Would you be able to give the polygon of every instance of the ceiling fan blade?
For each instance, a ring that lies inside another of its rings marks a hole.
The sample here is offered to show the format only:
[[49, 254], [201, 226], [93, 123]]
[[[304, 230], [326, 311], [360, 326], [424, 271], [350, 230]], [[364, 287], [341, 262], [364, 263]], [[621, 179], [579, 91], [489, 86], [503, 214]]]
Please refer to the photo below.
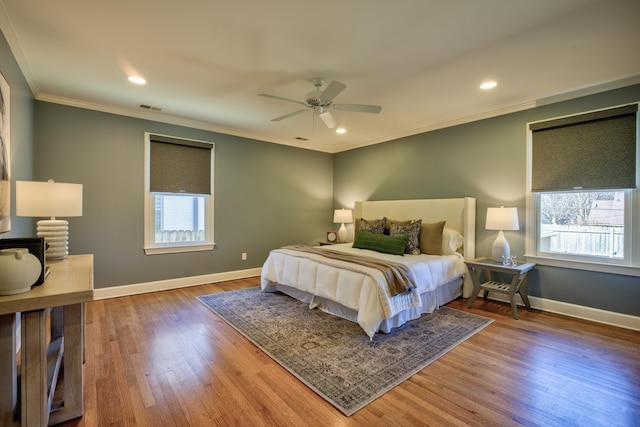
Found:
[[324, 110], [320, 114], [319, 112], [319, 117], [320, 117], [327, 127], [331, 129], [335, 127], [337, 123], [334, 117], [333, 117], [329, 111]]
[[284, 101], [291, 102], [299, 104], [307, 106], [306, 105], [306, 103], [301, 101], [296, 100], [269, 94], [260, 93], [258, 96], [262, 96], [264, 97], [276, 99]]
[[350, 104], [335, 104], [331, 107], [335, 109], [335, 110], [344, 111], [362, 112], [367, 113], [380, 113], [382, 108], [381, 106], [377, 105], [372, 105]]
[[280, 116], [273, 119], [270, 121], [279, 121], [296, 115], [300, 114], [309, 110], [310, 109], [305, 108], [297, 111]]
[[328, 86], [325, 89], [320, 96], [320, 99], [326, 102], [329, 102], [345, 89], [346, 89], [346, 85], [340, 82], [334, 80], [330, 82]]

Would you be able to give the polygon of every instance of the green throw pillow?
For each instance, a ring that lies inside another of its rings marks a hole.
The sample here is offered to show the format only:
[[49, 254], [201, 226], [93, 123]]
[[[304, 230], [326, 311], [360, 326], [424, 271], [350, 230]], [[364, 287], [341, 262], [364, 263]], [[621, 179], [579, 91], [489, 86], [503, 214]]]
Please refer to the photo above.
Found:
[[355, 235], [353, 246], [354, 248], [367, 249], [379, 252], [397, 255], [403, 255], [409, 238], [406, 236], [391, 236], [379, 234], [374, 234], [361, 231], [357, 231]]

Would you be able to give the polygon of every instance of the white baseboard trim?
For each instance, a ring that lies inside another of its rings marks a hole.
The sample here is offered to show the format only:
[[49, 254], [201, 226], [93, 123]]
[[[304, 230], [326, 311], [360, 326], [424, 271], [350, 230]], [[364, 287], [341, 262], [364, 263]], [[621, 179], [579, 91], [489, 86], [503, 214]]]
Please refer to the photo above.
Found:
[[[105, 299], [180, 288], [258, 276], [261, 274], [261, 268], [250, 269], [203, 275], [158, 281], [96, 289], [94, 291], [94, 300]], [[552, 300], [537, 297], [529, 296], [532, 308], [563, 315], [634, 330], [640, 331], [640, 317], [593, 308]], [[508, 298], [503, 295], [494, 295], [489, 298], [499, 301], [508, 303]], [[521, 297], [517, 296], [518, 305], [523, 305]]]
[[261, 272], [261, 268], [254, 268], [243, 270], [233, 271], [196, 276], [142, 283], [104, 288], [94, 289], [94, 300], [106, 299], [111, 298], [161, 291], [193, 286], [251, 277], [260, 276]]
[[[532, 308], [544, 311], [582, 319], [633, 330], [640, 330], [640, 317], [593, 308], [564, 302], [529, 296], [529, 300]], [[493, 294], [488, 299], [509, 303], [508, 296], [499, 294], [497, 295]], [[524, 306], [520, 297], [517, 296], [517, 304]]]

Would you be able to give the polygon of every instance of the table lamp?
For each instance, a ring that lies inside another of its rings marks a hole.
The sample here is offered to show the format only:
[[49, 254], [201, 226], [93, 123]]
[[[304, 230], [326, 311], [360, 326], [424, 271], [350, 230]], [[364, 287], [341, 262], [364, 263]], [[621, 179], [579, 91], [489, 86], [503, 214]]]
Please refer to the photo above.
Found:
[[37, 222], [37, 235], [44, 238], [46, 249], [45, 256], [46, 260], [57, 260], [66, 258], [68, 254], [68, 221], [56, 219], [56, 217], [70, 217], [82, 215], [82, 184], [58, 183], [50, 179], [49, 182], [16, 181], [16, 215], [32, 217], [51, 217], [47, 220], [41, 220]]
[[519, 224], [517, 212], [517, 208], [506, 208], [502, 206], [500, 207], [488, 207], [487, 211], [485, 229], [490, 230], [499, 230], [498, 235], [492, 246], [492, 257], [495, 262], [503, 262], [503, 257], [510, 257], [510, 247], [503, 233], [503, 230], [519, 230]]
[[340, 243], [344, 243], [347, 242], [348, 235], [347, 230], [344, 224], [347, 223], [352, 223], [353, 219], [352, 210], [348, 209], [335, 209], [334, 214], [333, 223], [341, 223], [341, 226], [338, 232], [338, 238]]

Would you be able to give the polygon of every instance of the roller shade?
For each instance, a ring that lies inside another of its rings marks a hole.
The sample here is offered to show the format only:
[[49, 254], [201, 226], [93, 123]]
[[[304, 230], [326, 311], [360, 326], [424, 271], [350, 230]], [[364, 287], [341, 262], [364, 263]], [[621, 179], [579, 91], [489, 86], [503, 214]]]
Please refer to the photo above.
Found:
[[583, 190], [636, 188], [636, 118], [638, 104], [626, 106], [531, 124], [532, 138], [532, 192]]
[[186, 193], [191, 194], [211, 194], [211, 151], [214, 144], [155, 135], [150, 135], [150, 192]]

